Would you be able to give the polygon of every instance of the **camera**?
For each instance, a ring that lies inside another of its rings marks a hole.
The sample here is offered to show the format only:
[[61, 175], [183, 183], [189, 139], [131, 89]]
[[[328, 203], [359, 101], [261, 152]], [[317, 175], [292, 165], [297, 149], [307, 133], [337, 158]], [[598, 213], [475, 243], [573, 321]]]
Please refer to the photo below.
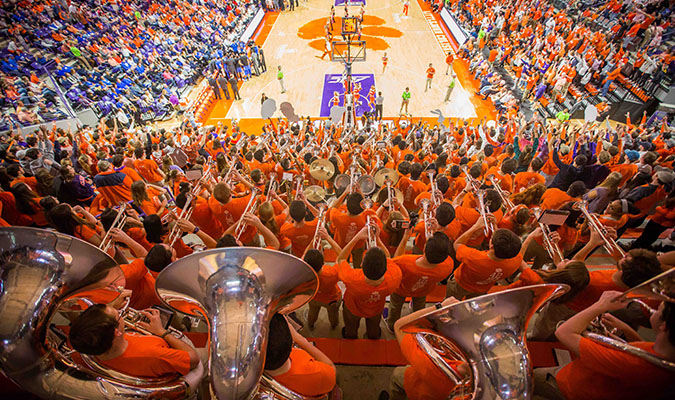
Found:
[[399, 230], [403, 230], [407, 229], [411, 226], [411, 222], [407, 220], [394, 220], [393, 223], [393, 228]]

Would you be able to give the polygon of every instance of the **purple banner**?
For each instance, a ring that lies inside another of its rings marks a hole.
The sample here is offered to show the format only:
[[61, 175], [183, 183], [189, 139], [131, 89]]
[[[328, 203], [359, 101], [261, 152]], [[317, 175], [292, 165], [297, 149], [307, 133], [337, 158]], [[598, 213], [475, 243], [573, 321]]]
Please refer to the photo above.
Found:
[[[320, 114], [321, 117], [330, 117], [330, 110], [334, 105], [345, 106], [344, 101], [344, 94], [345, 90], [344, 83], [344, 79], [342, 74], [326, 74], [323, 87]], [[361, 116], [366, 111], [375, 111], [375, 93], [369, 96], [371, 87], [375, 87], [374, 74], [353, 74], [352, 78], [354, 86], [354, 97], [356, 116]]]
[[334, 4], [336, 5], [334, 6], [343, 6], [346, 2], [347, 4], [348, 5], [354, 5], [358, 4], [361, 5], [361, 4], [365, 6], [366, 4], [366, 0], [335, 0]]

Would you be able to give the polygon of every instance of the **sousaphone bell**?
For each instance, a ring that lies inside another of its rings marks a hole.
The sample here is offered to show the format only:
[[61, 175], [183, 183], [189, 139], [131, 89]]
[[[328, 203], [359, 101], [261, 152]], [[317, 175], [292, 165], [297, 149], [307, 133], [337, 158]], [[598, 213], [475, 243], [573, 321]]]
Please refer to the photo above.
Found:
[[269, 320], [276, 312], [287, 313], [299, 308], [313, 297], [318, 287], [318, 277], [309, 265], [297, 257], [273, 250], [245, 247], [235, 247], [205, 251], [184, 257], [165, 268], [157, 277], [156, 288], [159, 297], [172, 308], [187, 314], [204, 319], [209, 323], [210, 376], [213, 391], [218, 399], [237, 400], [289, 398], [300, 399], [306, 398], [296, 394], [290, 398], [274, 389], [268, 380], [262, 379], [268, 335]]
[[[533, 387], [532, 367], [525, 337], [528, 322], [535, 312], [547, 302], [565, 293], [570, 287], [560, 284], [542, 284], [507, 290], [492, 294], [488, 294], [446, 306], [428, 313], [402, 327], [403, 332], [414, 334], [417, 342], [435, 365], [440, 368], [456, 386], [449, 399], [460, 398], [469, 393], [472, 400], [517, 399], [531, 399]], [[448, 366], [441, 354], [468, 362], [471, 376], [464, 378]]]

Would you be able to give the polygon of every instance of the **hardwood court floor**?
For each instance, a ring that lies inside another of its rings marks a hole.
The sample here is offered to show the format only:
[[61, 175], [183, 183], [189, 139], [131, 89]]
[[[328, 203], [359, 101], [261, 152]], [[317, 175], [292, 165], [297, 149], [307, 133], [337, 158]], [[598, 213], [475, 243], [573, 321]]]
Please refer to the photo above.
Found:
[[[384, 94], [384, 117], [398, 117], [401, 103], [401, 95], [406, 86], [410, 87], [412, 95], [408, 111], [415, 117], [433, 117], [431, 110], [440, 109], [445, 117], [462, 118], [482, 117], [486, 112], [477, 113], [475, 105], [482, 103], [473, 93], [474, 85], [468, 78], [465, 65], [456, 65], [459, 79], [448, 103], [443, 103], [450, 77], [446, 75], [445, 54], [424, 17], [422, 8], [426, 4], [410, 1], [409, 16], [402, 15], [402, 3], [398, 0], [378, 0], [367, 5], [362, 39], [366, 41], [367, 50], [366, 61], [354, 63], [353, 74], [374, 74], [376, 88]], [[273, 23], [264, 40], [263, 48], [265, 52], [268, 68], [267, 72], [240, 85], [241, 101], [219, 101], [205, 124], [227, 123], [232, 119], [249, 119], [260, 118], [260, 98], [263, 93], [276, 100], [278, 105], [286, 101], [291, 103], [299, 116], [319, 117], [325, 74], [341, 74], [344, 70], [342, 63], [320, 59], [323, 47], [324, 24], [330, 12], [331, 0], [302, 1], [295, 11], [284, 11], [267, 21]], [[433, 63], [436, 70], [432, 88], [425, 92], [426, 72], [429, 63]], [[275, 73], [279, 64], [283, 69], [286, 92], [283, 95]], [[338, 22], [333, 29], [339, 39], [339, 19], [344, 13], [343, 7], [336, 7]], [[383, 73], [382, 56], [386, 50], [389, 60], [387, 68]], [[358, 13], [360, 7], [350, 7], [350, 14]], [[278, 110], [276, 116], [283, 116]]]

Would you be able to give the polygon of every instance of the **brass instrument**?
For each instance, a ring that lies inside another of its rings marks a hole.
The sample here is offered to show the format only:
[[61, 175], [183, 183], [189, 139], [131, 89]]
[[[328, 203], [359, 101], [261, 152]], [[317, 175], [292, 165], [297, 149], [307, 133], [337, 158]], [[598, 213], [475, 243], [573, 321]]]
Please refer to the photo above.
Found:
[[442, 204], [443, 200], [443, 196], [439, 189], [438, 190], [437, 184], [434, 178], [435, 172], [434, 170], [429, 170], [428, 174], [430, 182], [431, 194], [431, 204], [433, 209], [435, 209]]
[[603, 247], [610, 256], [617, 252], [622, 257], [624, 257], [626, 253], [618, 244], [614, 239], [610, 237], [606, 228], [598, 219], [595, 215], [591, 214], [588, 210], [586, 201], [581, 200], [573, 204], [573, 208], [582, 212], [586, 219], [589, 228], [592, 229], [598, 233], [604, 243]]
[[205, 320], [209, 326], [210, 379], [212, 391], [218, 399], [248, 400], [279, 399], [307, 400], [307, 397], [298, 395], [264, 377], [263, 370], [268, 338], [267, 329], [270, 317], [277, 313], [286, 314], [299, 308], [313, 297], [318, 288], [318, 278], [313, 269], [302, 260], [292, 255], [272, 250], [246, 247], [209, 250], [184, 257], [166, 267], [158, 276], [156, 282], [157, 293], [164, 302], [174, 309]]
[[394, 195], [395, 197], [394, 191], [392, 187], [392, 182], [390, 179], [386, 179], [385, 183], [386, 183], [387, 194], [388, 204], [388, 210], [391, 212], [396, 210], [397, 201], [396, 203], [394, 200]]
[[275, 196], [277, 192], [279, 185], [279, 184], [276, 179], [276, 173], [271, 173], [269, 176], [270, 179], [268, 187], [268, 191], [266, 197], [268, 199], [273, 199]]
[[63, 323], [54, 318], [63, 315], [60, 308], [84, 292], [114, 288], [124, 284], [124, 275], [113, 259], [98, 248], [86, 242], [61, 233], [32, 228], [5, 227], [0, 229], [0, 250], [2, 254], [0, 284], [2, 291], [0, 295], [0, 319], [13, 322], [0, 325], [0, 367], [2, 373], [22, 388], [40, 398], [77, 399], [108, 399], [112, 397], [181, 399], [188, 395], [186, 381], [174, 377], [154, 379], [148, 379], [129, 376], [109, 370], [95, 368], [87, 363], [78, 362], [70, 356], [73, 351], [67, 341], [67, 334], [57, 327]]
[[512, 211], [515, 207], [508, 194], [508, 192], [504, 191], [502, 187], [500, 186], [499, 182], [495, 181], [494, 175], [489, 175], [487, 178], [490, 182], [499, 195], [502, 201], [502, 205], [507, 213], [508, 212]]
[[[532, 365], [526, 343], [527, 326], [532, 316], [547, 302], [560, 296], [570, 288], [566, 285], [556, 284], [539, 284], [485, 295], [442, 307], [427, 313], [402, 327], [402, 331], [414, 335], [417, 342], [433, 363], [456, 385], [448, 399], [492, 400], [497, 399], [530, 399], [533, 391], [533, 380]], [[467, 362], [470, 372], [466, 378], [458, 374], [447, 364], [444, 357]]]
[[258, 194], [258, 188], [253, 188], [251, 193], [251, 197], [245, 209], [237, 223], [235, 230], [235, 237], [238, 241], [245, 230], [247, 224], [244, 220], [244, 216], [248, 213], [252, 213], [256, 206]]
[[125, 226], [127, 218], [126, 212], [126, 208], [129, 203], [122, 203], [119, 207], [117, 211], [117, 215], [115, 219], [110, 227], [107, 231], [102, 240], [98, 248], [107, 253], [113, 248], [115, 243], [112, 237], [111, 231], [114, 229], [121, 229]]
[[326, 204], [319, 207], [319, 214], [317, 217], [317, 224], [314, 236], [312, 242], [312, 248], [317, 249], [321, 248], [321, 242], [322, 240], [319, 233], [320, 229], [324, 226], [326, 216], [327, 208]]
[[491, 220], [486, 217], [490, 214], [488, 206], [485, 202], [484, 198], [485, 192], [484, 190], [476, 190], [475, 194], [477, 205], [480, 216], [483, 220], [484, 224], [484, 233], [487, 238], [495, 232], [496, 228]]
[[370, 215], [368, 215], [366, 224], [368, 236], [367, 239], [366, 248], [369, 249], [377, 247], [377, 236], [376, 238], [377, 233], [376, 224], [374, 218]]
[[433, 234], [431, 231], [430, 221], [429, 221], [432, 217], [431, 204], [431, 200], [427, 199], [420, 200], [420, 205], [423, 211], [425, 237], [427, 240], [431, 238]]
[[482, 187], [482, 182], [479, 181], [472, 176], [470, 175], [469, 170], [467, 165], [464, 165], [462, 169], [465, 175], [465, 179], [467, 184], [467, 187], [471, 189], [468, 190], [475, 191], [480, 190], [481, 185]]
[[[636, 302], [644, 307], [652, 314], [656, 311], [650, 307], [640, 299], [650, 299], [660, 301], [675, 302], [675, 268], [670, 269], [626, 291], [614, 301], [621, 302], [627, 300], [631, 302]], [[601, 344], [627, 353], [660, 367], [675, 373], [675, 362], [664, 359], [652, 353], [631, 345], [620, 339], [608, 337], [614, 333], [609, 331], [601, 321], [600, 315], [593, 324], [601, 330], [603, 334], [585, 331], [584, 336]]]
[[304, 193], [303, 186], [303, 184], [304, 178], [300, 175], [295, 178], [296, 182], [296, 192], [294, 198], [294, 200], [298, 200], [300, 193]]
[[542, 232], [542, 238], [545, 249], [551, 258], [554, 262], [554, 263], [562, 261], [564, 259], [563, 254], [559, 246], [551, 240], [551, 231], [549, 226], [539, 221], [539, 218], [542, 212], [539, 210], [535, 210], [535, 217], [537, 218], [537, 222]]

